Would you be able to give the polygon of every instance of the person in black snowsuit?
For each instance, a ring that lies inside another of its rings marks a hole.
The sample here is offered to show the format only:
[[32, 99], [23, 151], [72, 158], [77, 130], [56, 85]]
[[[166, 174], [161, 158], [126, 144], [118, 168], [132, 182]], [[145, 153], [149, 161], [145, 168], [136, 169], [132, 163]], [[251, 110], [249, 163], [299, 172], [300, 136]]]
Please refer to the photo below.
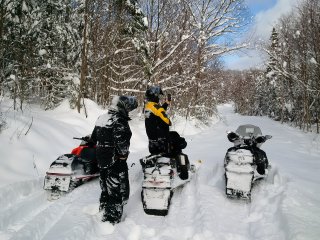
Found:
[[135, 97], [127, 96], [115, 96], [107, 113], [99, 117], [97, 121], [91, 136], [92, 141], [96, 144], [97, 148], [96, 150], [98, 163], [100, 170], [100, 184], [101, 188], [100, 205], [99, 209], [103, 212], [102, 221], [107, 221], [113, 224], [120, 223], [123, 211], [123, 206], [129, 198], [129, 185], [127, 160], [129, 153], [130, 139], [132, 134], [128, 122], [130, 120], [128, 113], [137, 107], [137, 102]]
[[168, 150], [169, 126], [171, 126], [171, 120], [167, 117], [166, 112], [168, 106], [170, 102], [168, 100], [162, 105], [159, 104], [159, 97], [164, 94], [159, 86], [152, 86], [147, 89], [145, 96], [147, 101], [145, 105], [144, 113], [145, 117], [145, 127], [149, 142], [149, 151], [152, 155], [161, 154], [167, 154]]
[[179, 173], [179, 177], [184, 180], [188, 178], [188, 170], [190, 167], [189, 161], [187, 155], [182, 153], [182, 149], [184, 149], [187, 144], [184, 138], [180, 137], [178, 133], [174, 131], [170, 131], [169, 128], [171, 126], [171, 122], [166, 113], [167, 108], [171, 100], [171, 96], [169, 95], [167, 100], [161, 106], [159, 103], [160, 99], [160, 95], [164, 94], [159, 86], [152, 86], [147, 89], [145, 96], [147, 101], [144, 111], [145, 117], [145, 127], [149, 142], [149, 151], [151, 155], [155, 155], [160, 154], [175, 160], [175, 164], [177, 165], [177, 169]]

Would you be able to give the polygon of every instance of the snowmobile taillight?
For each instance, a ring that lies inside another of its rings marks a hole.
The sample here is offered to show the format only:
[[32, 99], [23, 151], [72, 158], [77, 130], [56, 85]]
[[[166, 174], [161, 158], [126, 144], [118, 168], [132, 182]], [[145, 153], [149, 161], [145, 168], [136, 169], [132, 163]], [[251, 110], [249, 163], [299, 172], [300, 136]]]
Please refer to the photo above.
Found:
[[159, 185], [164, 183], [164, 181], [149, 181], [147, 182], [151, 183], [155, 185]]

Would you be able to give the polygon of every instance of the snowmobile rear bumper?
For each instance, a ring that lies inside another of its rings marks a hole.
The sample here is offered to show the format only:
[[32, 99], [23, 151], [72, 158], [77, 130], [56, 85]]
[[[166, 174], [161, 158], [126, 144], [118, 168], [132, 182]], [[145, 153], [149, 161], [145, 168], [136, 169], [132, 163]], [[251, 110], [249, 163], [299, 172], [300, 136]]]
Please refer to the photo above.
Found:
[[228, 188], [227, 187], [226, 192], [227, 197], [232, 198], [242, 199], [246, 200], [250, 200], [251, 198], [251, 191], [247, 192], [235, 189]]
[[71, 180], [71, 176], [66, 174], [53, 174], [47, 173], [46, 177], [45, 175], [44, 188], [46, 190], [52, 190], [66, 192], [70, 189], [69, 188]]
[[240, 173], [233, 172], [229, 171], [226, 171], [225, 175], [226, 179], [226, 193], [227, 197], [243, 199], [250, 199], [251, 197], [251, 192], [253, 179], [254, 175], [253, 172], [245, 173], [244, 172]]
[[172, 191], [169, 189], [146, 188], [143, 188], [141, 194], [142, 201], [144, 210], [146, 214], [152, 215], [163, 216], [167, 215], [169, 209], [171, 197], [172, 197]]

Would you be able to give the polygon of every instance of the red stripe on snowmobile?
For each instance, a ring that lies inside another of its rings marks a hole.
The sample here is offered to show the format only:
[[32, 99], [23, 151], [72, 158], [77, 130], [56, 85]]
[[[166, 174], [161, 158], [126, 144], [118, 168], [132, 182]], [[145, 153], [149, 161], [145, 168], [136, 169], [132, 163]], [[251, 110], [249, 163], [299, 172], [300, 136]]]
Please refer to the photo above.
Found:
[[95, 175], [83, 176], [79, 176], [75, 178], [77, 179], [87, 179], [99, 176], [99, 174], [93, 174]]
[[60, 176], [71, 176], [71, 174], [59, 173], [54, 173], [46, 172], [47, 175], [51, 175]]

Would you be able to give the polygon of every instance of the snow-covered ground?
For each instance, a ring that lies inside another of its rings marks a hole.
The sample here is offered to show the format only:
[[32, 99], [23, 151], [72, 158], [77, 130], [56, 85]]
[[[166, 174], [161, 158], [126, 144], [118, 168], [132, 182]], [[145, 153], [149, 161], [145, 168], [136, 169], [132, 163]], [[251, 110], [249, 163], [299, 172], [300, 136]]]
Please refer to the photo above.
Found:
[[[149, 216], [144, 213], [140, 198], [142, 174], [138, 159], [147, 154], [147, 143], [143, 120], [136, 116], [130, 123], [133, 134], [131, 142], [131, 153], [128, 161], [131, 187], [130, 199], [124, 210], [124, 219], [120, 224], [113, 226], [99, 222], [98, 203], [100, 192], [98, 179], [88, 182], [56, 201], [48, 202], [45, 192], [42, 188], [44, 175], [50, 164], [58, 155], [70, 152], [79, 142], [71, 137], [79, 137], [91, 132], [96, 119], [104, 110], [87, 100], [88, 118], [69, 109], [66, 102], [53, 111], [45, 112], [34, 106], [30, 106], [21, 113], [8, 110], [9, 102], [3, 100], [0, 111], [5, 112], [7, 127], [0, 135], [0, 239], [27, 240], [45, 239], [94, 240], [104, 239], [123, 240], [153, 239], [158, 240], [188, 239], [197, 240], [259, 240], [292, 240], [318, 240], [320, 236], [320, 170], [320, 135], [302, 132], [296, 129], [264, 117], [250, 117], [234, 114], [231, 105], [219, 106], [220, 120], [214, 121], [211, 127], [198, 128], [192, 123], [178, 119], [174, 127], [187, 139], [188, 146], [185, 151], [191, 161], [202, 160], [201, 167], [190, 183], [175, 191], [169, 213], [166, 217]], [[258, 125], [265, 134], [273, 135], [272, 139], [266, 142], [262, 147], [268, 155], [272, 168], [267, 179], [256, 184], [253, 189], [251, 203], [225, 198], [223, 160], [226, 150], [231, 146], [226, 137], [226, 130], [235, 130], [239, 125], [248, 123]]]

